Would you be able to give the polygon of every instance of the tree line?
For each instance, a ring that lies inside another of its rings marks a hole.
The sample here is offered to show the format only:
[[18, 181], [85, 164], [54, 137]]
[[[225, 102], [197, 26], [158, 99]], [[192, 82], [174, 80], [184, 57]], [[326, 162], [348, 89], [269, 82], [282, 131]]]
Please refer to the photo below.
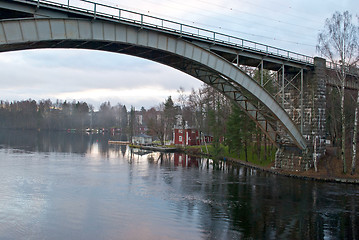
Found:
[[186, 94], [183, 88], [178, 89], [178, 96], [175, 100], [170, 96], [161, 103], [149, 109], [142, 107], [139, 111], [132, 107], [128, 111], [126, 106], [119, 103], [113, 107], [110, 102], [102, 103], [98, 111], [94, 111], [94, 107], [84, 102], [74, 100], [71, 102], [58, 100], [54, 102], [47, 100], [36, 101], [31, 99], [20, 101], [0, 101], [0, 128], [23, 129], [62, 130], [73, 129], [114, 128], [131, 137], [142, 133], [150, 135], [163, 144], [172, 140], [174, 126], [185, 128], [186, 126], [194, 128], [207, 135], [212, 136], [215, 155], [221, 155], [224, 144], [232, 153], [244, 150], [246, 159], [249, 147], [254, 142], [250, 139], [255, 139], [259, 156], [265, 138], [250, 119], [220, 93], [207, 84], [196, 90], [192, 89], [190, 94]]
[[[145, 117], [150, 134], [158, 137], [162, 144], [167, 140], [172, 140], [172, 129], [174, 125], [184, 128], [187, 126], [194, 128], [207, 135], [209, 135], [213, 138], [212, 147], [212, 155], [217, 156], [223, 156], [225, 150], [233, 156], [239, 157], [241, 153], [245, 154], [241, 157], [248, 161], [249, 153], [255, 154], [257, 158], [265, 160], [269, 158], [270, 151], [273, 151], [273, 146], [267, 138], [245, 112], [219, 92], [210, 86], [205, 84], [200, 89], [192, 89], [190, 94], [186, 95], [184, 89], [180, 88], [178, 91], [178, 97], [174, 101], [171, 96], [157, 106], [145, 111]], [[265, 87], [267, 91], [273, 92], [275, 87], [276, 76], [267, 70], [264, 70], [263, 76], [263, 80], [267, 83]], [[246, 72], [259, 82], [261, 76], [258, 69], [246, 69]]]
[[126, 106], [119, 104], [115, 106], [111, 106], [110, 102], [105, 102], [101, 104], [99, 111], [95, 112], [93, 106], [81, 101], [75, 101], [70, 102], [57, 100], [55, 103], [50, 100], [40, 100], [39, 102], [29, 99], [30, 100], [16, 101], [0, 101], [0, 128], [17, 129], [32, 129], [55, 130], [80, 129], [93, 128], [108, 128], [116, 126], [119, 127], [127, 127], [127, 111]]

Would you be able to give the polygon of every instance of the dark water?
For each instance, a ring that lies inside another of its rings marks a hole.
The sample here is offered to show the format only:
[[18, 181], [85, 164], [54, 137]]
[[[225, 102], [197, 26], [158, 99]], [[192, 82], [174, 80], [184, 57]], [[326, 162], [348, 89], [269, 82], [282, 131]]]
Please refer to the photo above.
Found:
[[242, 167], [226, 164], [214, 164], [212, 160], [193, 158], [183, 155], [151, 153], [130, 150], [124, 146], [112, 146], [107, 144], [108, 136], [20, 131], [0, 131], [0, 239], [176, 239], [359, 239], [359, 186], [312, 182], [276, 176]]

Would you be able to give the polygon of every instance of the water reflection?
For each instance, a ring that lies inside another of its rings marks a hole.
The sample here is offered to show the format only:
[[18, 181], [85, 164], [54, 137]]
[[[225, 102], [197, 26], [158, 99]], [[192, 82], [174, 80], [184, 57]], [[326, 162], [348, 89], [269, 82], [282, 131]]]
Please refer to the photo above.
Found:
[[131, 149], [126, 146], [108, 144], [109, 135], [97, 135], [73, 134], [61, 132], [32, 132], [0, 131], [0, 180], [2, 184], [0, 188], [0, 239], [39, 239], [43, 238], [60, 239], [68, 238], [107, 239], [121, 238], [126, 239], [354, 239], [358, 238], [358, 228], [359, 186], [325, 183], [286, 178], [224, 162], [216, 162], [210, 159], [198, 158], [176, 153], [162, 153]]

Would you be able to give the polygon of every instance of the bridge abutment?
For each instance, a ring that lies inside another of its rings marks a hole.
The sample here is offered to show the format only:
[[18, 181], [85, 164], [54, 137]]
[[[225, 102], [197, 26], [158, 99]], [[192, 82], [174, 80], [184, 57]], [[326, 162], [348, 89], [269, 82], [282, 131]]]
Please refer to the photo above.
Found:
[[[315, 168], [319, 160], [325, 153], [325, 145], [326, 105], [326, 63], [325, 59], [316, 57], [314, 60], [314, 67], [311, 71], [307, 71], [304, 75], [301, 82], [296, 85], [301, 84], [301, 93], [298, 97], [298, 91], [295, 91], [296, 87], [286, 90], [286, 98], [295, 99], [294, 104], [297, 112], [301, 112], [302, 116], [295, 119], [293, 119], [300, 128], [307, 142], [308, 147], [306, 151], [302, 151], [295, 147], [287, 146], [284, 145], [277, 151], [275, 159], [275, 167], [277, 168], [294, 171], [304, 171], [314, 167]], [[293, 106], [289, 107], [285, 105], [284, 108], [294, 118], [294, 113]]]

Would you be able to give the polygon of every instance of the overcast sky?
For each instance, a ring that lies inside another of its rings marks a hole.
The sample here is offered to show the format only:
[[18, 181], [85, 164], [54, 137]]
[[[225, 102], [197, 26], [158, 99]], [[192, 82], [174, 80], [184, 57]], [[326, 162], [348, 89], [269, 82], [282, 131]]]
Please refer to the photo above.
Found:
[[[171, 95], [173, 99], [177, 99], [177, 91], [181, 86], [187, 91], [202, 86], [200, 81], [169, 67], [135, 57], [98, 51], [74, 50], [55, 50], [45, 49], [0, 53], [0, 67], [1, 71], [0, 86], [0, 99], [9, 101], [31, 99], [38, 100], [45, 99], [76, 100], [85, 101], [97, 108], [103, 101], [111, 101], [112, 106], [119, 103], [138, 108], [142, 106], [148, 108], [157, 105]], [[359, 0], [222, 0], [215, 1], [209, 0], [98, 0], [96, 1], [114, 6], [221, 32], [247, 39], [297, 52], [311, 56], [317, 56], [315, 49], [318, 32], [323, 28], [325, 19], [331, 17], [334, 12], [349, 10], [353, 17], [353, 21], [357, 23], [356, 17], [359, 13]], [[56, 2], [68, 2], [62, 0]]]

